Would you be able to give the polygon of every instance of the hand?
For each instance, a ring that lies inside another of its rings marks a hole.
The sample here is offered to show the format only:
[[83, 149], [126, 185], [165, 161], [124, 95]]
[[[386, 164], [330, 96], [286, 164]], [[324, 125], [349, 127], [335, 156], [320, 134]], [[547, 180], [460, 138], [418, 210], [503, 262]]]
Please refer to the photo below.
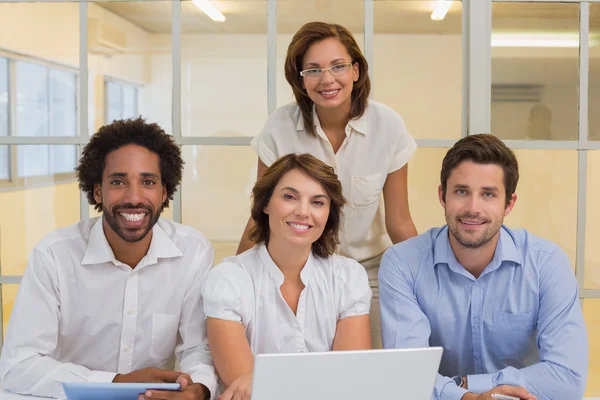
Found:
[[189, 375], [179, 373], [180, 375], [175, 381], [181, 385], [181, 391], [175, 391], [149, 390], [138, 396], [138, 400], [151, 400], [155, 399], [168, 400], [204, 400], [209, 398], [209, 391], [205, 386], [199, 383], [194, 383]]
[[218, 400], [250, 400], [252, 389], [252, 383], [253, 373], [251, 372], [241, 376], [237, 379], [219, 396]]
[[525, 388], [521, 387], [506, 385], [501, 385], [487, 392], [480, 394], [471, 393], [471, 392], [465, 394], [460, 400], [495, 400], [491, 395], [495, 393], [519, 398], [523, 400], [536, 400], [536, 397], [528, 392]]
[[127, 374], [117, 374], [112, 381], [115, 383], [175, 383], [178, 377], [183, 374], [180, 372], [172, 371], [155, 368], [149, 367], [151, 368], [145, 368], [133, 371]]

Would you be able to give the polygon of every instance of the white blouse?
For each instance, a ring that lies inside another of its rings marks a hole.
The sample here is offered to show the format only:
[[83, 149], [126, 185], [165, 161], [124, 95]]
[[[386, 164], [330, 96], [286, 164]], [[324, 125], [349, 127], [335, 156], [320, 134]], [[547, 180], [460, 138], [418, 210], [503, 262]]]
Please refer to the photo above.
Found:
[[348, 202], [344, 208], [343, 223], [339, 233], [341, 242], [339, 253], [360, 262], [377, 256], [392, 245], [385, 226], [384, 207], [382, 191], [388, 175], [400, 169], [407, 164], [416, 149], [416, 143], [407, 130], [403, 120], [393, 109], [370, 99], [365, 113], [359, 118], [349, 121], [346, 127], [346, 137], [336, 154], [323, 130], [315, 110], [313, 108], [313, 117], [317, 135], [316, 137], [307, 132], [298, 104], [294, 103], [281, 107], [271, 114], [260, 134], [252, 140], [252, 147], [265, 165], [269, 166], [279, 158], [291, 153], [309, 153], [334, 168], [342, 185], [344, 195]]
[[207, 317], [239, 322], [245, 327], [246, 335], [253, 354], [266, 353], [290, 353], [331, 351], [338, 321], [347, 317], [369, 314], [372, 293], [365, 269], [354, 260], [338, 255], [322, 258], [311, 254], [301, 273], [301, 279], [305, 286], [300, 295], [296, 316], [281, 295], [280, 287], [284, 281], [284, 275], [271, 258], [265, 245], [258, 245], [237, 256], [229, 257], [211, 270], [203, 288], [204, 308]]

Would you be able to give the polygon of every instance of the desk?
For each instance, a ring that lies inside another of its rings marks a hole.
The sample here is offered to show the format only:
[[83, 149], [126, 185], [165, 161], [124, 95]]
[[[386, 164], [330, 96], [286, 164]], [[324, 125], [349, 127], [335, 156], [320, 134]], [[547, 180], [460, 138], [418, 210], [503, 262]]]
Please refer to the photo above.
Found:
[[[50, 398], [46, 398], [30, 396], [20, 395], [12, 393], [7, 392], [1, 389], [0, 390], [0, 400], [31, 400], [42, 399], [47, 400]], [[600, 398], [596, 397], [594, 398], [585, 398], [582, 400], [600, 400]]]

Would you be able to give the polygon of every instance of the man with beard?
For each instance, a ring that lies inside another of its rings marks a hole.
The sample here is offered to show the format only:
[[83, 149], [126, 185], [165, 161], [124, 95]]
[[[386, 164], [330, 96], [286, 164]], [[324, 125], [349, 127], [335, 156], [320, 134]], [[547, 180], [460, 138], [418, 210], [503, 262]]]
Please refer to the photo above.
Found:
[[[183, 162], [179, 147], [158, 125], [137, 119], [117, 121], [100, 129], [85, 147], [77, 171], [79, 186], [95, 209], [103, 212], [101, 217], [82, 221], [49, 234], [34, 248], [20, 286], [9, 324], [0, 362], [0, 376], [4, 390], [30, 395], [64, 398], [61, 382], [179, 382], [183, 389], [177, 392], [149, 391], [140, 397], [203, 400], [216, 391], [216, 376], [208, 347], [201, 295], [201, 285], [213, 262], [214, 252], [210, 242], [194, 229], [160, 218], [160, 214], [172, 199], [182, 177]], [[177, 357], [182, 372], [173, 371], [173, 354]]]
[[440, 202], [445, 211], [446, 226], [432, 229], [416, 237], [395, 245], [386, 251], [379, 272], [383, 343], [385, 348], [443, 347], [444, 351], [433, 394], [435, 400], [488, 400], [496, 393], [523, 399], [582, 399], [585, 387], [588, 364], [587, 336], [578, 295], [578, 286], [566, 254], [559, 246], [535, 236], [523, 229], [510, 229], [502, 224], [504, 219], [511, 211], [517, 199], [518, 165], [514, 153], [493, 135], [482, 134], [469, 136], [460, 140], [449, 150], [442, 163], [441, 182], [438, 191]]

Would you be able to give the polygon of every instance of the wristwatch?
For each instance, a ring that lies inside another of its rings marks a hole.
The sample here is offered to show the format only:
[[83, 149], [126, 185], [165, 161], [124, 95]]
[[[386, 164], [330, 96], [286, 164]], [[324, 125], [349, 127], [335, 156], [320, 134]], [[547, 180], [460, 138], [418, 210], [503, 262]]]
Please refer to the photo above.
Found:
[[461, 376], [454, 376], [452, 378], [458, 387], [463, 387], [464, 382], [464, 378]]

